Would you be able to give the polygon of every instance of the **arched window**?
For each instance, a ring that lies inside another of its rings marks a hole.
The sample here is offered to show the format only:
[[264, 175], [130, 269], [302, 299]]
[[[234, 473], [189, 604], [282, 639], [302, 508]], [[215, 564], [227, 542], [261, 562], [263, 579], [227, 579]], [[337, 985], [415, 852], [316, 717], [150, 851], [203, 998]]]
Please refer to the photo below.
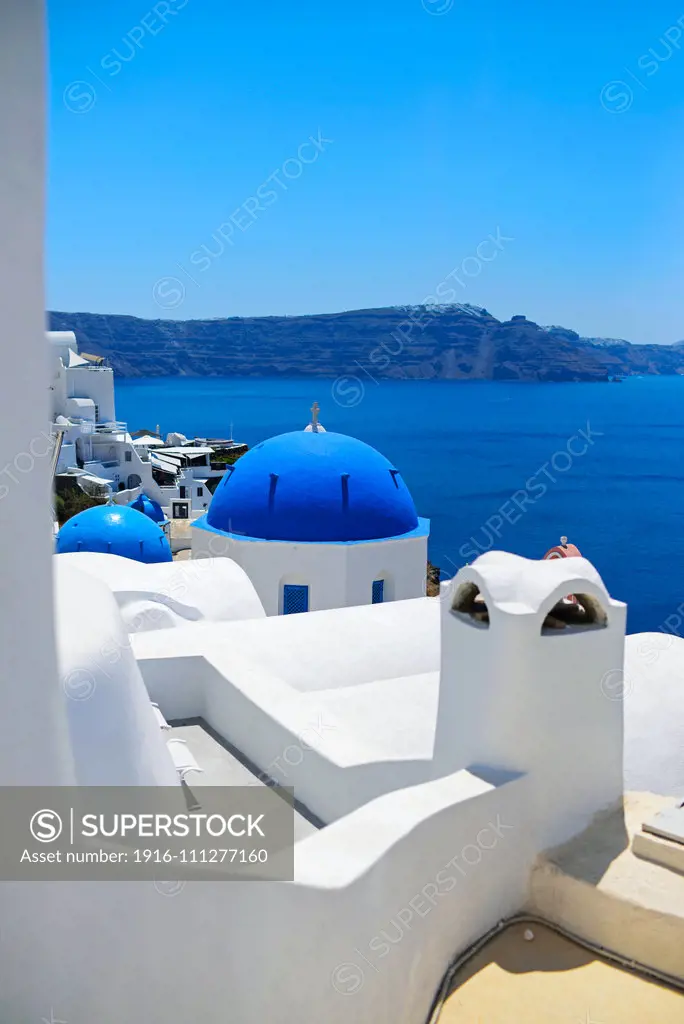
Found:
[[309, 587], [305, 585], [284, 584], [283, 589], [283, 614], [293, 614], [309, 611]]
[[598, 629], [607, 627], [607, 615], [601, 604], [594, 596], [586, 594], [573, 594], [561, 599], [549, 612], [542, 623], [541, 632], [542, 636], [566, 632], [578, 632], [590, 629]]
[[489, 628], [489, 610], [476, 583], [470, 582], [465, 582], [458, 587], [452, 603], [451, 611], [466, 621], [481, 628]]

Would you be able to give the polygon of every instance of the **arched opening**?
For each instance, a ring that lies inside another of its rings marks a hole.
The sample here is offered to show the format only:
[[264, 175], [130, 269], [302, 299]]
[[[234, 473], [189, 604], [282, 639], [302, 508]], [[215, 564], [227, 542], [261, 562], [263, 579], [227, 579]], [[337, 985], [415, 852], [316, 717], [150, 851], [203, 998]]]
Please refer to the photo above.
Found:
[[133, 473], [128, 475], [127, 485], [128, 489], [132, 489], [141, 486], [141, 477], [137, 474]]
[[452, 613], [458, 615], [462, 620], [480, 628], [489, 628], [489, 610], [477, 584], [470, 581], [460, 584], [455, 593], [451, 609]]
[[607, 613], [597, 598], [592, 595], [582, 593], [569, 595], [559, 600], [547, 614], [542, 624], [541, 635], [550, 635], [584, 631], [605, 628], [608, 623]]

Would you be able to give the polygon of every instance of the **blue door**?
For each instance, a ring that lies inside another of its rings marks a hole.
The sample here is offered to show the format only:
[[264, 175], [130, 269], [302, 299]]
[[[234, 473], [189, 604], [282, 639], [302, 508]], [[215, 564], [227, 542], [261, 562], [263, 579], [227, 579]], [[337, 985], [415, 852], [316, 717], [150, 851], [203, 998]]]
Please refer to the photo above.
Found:
[[307, 612], [309, 608], [309, 590], [308, 586], [302, 585], [284, 585], [283, 594], [283, 614], [290, 614], [303, 612]]
[[375, 604], [384, 602], [384, 579], [374, 580], [372, 586], [372, 603]]

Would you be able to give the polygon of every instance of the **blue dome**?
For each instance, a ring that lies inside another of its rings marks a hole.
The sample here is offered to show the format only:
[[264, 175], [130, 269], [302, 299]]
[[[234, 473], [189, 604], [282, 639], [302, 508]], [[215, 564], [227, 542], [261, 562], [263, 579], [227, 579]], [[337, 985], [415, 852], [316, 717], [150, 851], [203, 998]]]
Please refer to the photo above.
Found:
[[168, 542], [162, 530], [144, 514], [128, 506], [110, 505], [101, 505], [84, 510], [67, 521], [60, 530], [56, 539], [57, 554], [84, 551], [115, 554], [145, 563], [167, 562], [172, 560], [172, 553]]
[[142, 492], [137, 498], [130, 502], [128, 507], [131, 507], [144, 514], [158, 524], [167, 522], [166, 516], [161, 506], [156, 501]]
[[415, 530], [419, 524], [413, 500], [398, 471], [374, 448], [354, 438], [337, 433], [297, 431], [277, 436], [258, 445], [242, 456], [226, 474], [216, 490], [206, 517], [207, 526], [216, 530], [270, 540], [310, 542], [338, 542], [382, 539], [399, 536]]

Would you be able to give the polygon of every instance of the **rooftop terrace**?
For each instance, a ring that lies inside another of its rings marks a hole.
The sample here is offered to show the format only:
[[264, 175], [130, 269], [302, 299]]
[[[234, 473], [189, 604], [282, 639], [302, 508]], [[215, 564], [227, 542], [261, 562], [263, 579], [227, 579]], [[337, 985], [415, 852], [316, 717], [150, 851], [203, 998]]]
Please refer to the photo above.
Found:
[[441, 1024], [566, 1024], [643, 1024], [646, 1020], [669, 1024], [684, 1021], [684, 993], [619, 965], [564, 937], [547, 926], [525, 921], [510, 925], [488, 942], [453, 974], [446, 997], [433, 1018]]

